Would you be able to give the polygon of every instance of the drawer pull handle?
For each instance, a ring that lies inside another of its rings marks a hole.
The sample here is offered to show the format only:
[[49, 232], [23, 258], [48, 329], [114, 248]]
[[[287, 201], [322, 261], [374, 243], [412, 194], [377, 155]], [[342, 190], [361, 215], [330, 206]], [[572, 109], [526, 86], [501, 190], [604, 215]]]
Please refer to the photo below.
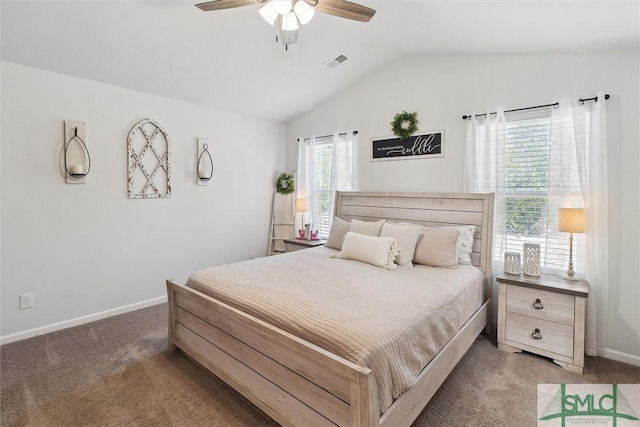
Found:
[[540, 331], [537, 327], [530, 335], [531, 338], [535, 340], [541, 340], [542, 338], [541, 333], [540, 335]]
[[540, 299], [536, 299], [534, 303], [532, 305], [533, 308], [539, 310], [543, 309], [545, 307], [542, 304]]

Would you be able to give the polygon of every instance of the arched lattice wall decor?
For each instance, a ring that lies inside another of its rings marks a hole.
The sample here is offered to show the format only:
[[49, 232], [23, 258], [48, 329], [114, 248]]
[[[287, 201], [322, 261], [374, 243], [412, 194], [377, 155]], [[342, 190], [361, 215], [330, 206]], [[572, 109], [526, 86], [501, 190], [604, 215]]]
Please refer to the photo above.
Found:
[[136, 124], [129, 133], [128, 140], [128, 198], [166, 198], [171, 196], [170, 169], [170, 145], [169, 138], [166, 132], [158, 123], [151, 119], [145, 119]]

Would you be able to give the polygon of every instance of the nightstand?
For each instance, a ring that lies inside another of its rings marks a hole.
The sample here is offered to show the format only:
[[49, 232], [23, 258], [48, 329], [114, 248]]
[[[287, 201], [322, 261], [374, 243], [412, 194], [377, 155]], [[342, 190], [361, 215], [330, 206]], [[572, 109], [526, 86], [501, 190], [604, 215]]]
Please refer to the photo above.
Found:
[[521, 275], [512, 275], [505, 274], [497, 276], [499, 288], [498, 315], [498, 346], [502, 351], [519, 352], [523, 350], [551, 358], [555, 363], [572, 372], [582, 373], [584, 365], [585, 317], [586, 300], [588, 296], [588, 283], [583, 281], [570, 282], [556, 276], [544, 275], [538, 278]]
[[285, 252], [291, 252], [304, 249], [320, 246], [325, 244], [327, 240], [310, 240], [288, 239], [283, 240], [285, 248]]

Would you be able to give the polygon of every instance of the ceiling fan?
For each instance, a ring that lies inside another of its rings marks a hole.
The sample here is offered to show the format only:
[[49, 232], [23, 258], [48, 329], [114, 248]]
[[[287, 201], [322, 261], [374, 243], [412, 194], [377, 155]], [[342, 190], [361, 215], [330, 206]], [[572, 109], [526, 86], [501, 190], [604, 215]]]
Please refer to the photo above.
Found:
[[375, 10], [346, 0], [215, 0], [195, 5], [203, 11], [212, 11], [261, 4], [259, 12], [264, 19], [271, 25], [277, 28], [276, 41], [280, 40], [286, 47], [297, 42], [299, 25], [308, 23], [317, 11], [352, 20], [363, 22], [369, 22], [376, 12]]

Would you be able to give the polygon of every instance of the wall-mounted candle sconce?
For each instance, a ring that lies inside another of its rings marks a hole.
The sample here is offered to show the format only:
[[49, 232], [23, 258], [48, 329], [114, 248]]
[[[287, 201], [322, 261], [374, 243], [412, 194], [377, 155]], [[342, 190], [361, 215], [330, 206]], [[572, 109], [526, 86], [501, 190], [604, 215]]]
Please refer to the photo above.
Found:
[[197, 160], [196, 169], [197, 185], [207, 185], [213, 176], [213, 160], [209, 150], [210, 148], [206, 139], [202, 138], [198, 138], [197, 143]]
[[91, 160], [89, 152], [85, 142], [86, 134], [85, 123], [70, 121], [64, 121], [65, 144], [64, 153], [64, 165], [66, 181], [67, 184], [82, 184], [86, 183], [86, 177], [89, 173], [91, 168]]

